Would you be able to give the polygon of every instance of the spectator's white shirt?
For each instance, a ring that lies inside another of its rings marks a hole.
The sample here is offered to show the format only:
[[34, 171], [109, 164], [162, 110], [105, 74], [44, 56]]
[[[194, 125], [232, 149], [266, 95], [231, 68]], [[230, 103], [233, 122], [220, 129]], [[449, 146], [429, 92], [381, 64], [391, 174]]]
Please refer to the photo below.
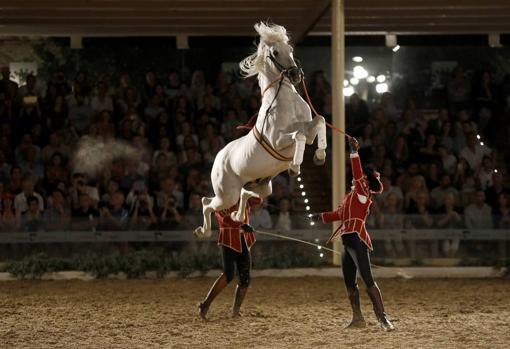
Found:
[[494, 170], [492, 169], [487, 169], [481, 168], [478, 174], [478, 179], [481, 186], [483, 190], [487, 189], [488, 187], [492, 186], [493, 182], [493, 174]]
[[290, 214], [289, 212], [280, 212], [277, 218], [277, 221], [274, 228], [281, 231], [291, 231], [292, 227], [291, 221]]
[[479, 167], [481, 163], [484, 156], [491, 154], [492, 150], [487, 146], [483, 146], [476, 144], [474, 153], [468, 146], [463, 148], [459, 156], [465, 158], [473, 171], [476, 171]]
[[101, 112], [105, 110], [112, 112], [113, 110], [113, 104], [112, 100], [109, 96], [105, 96], [102, 100], [99, 96], [95, 96], [92, 98], [91, 105], [92, 109], [96, 112]]
[[464, 213], [465, 224], [468, 229], [493, 229], [492, 211], [491, 207], [484, 203], [482, 207], [478, 207], [476, 204], [472, 204], [467, 206]]
[[448, 154], [446, 158], [442, 159], [442, 164], [443, 168], [446, 172], [450, 174], [454, 174], [456, 169], [457, 160], [455, 156], [451, 154]]
[[270, 229], [272, 228], [272, 223], [270, 215], [268, 211], [264, 208], [261, 208], [257, 210], [251, 210], [250, 217], [250, 225], [255, 229], [259, 228]]
[[442, 206], [444, 202], [444, 198], [447, 193], [450, 193], [454, 195], [455, 199], [455, 205], [458, 205], [460, 201], [459, 197], [459, 193], [458, 190], [451, 186], [445, 189], [440, 186], [438, 186], [432, 190], [430, 194], [431, 202], [431, 206], [435, 209], [437, 209]]
[[[14, 206], [16, 211], [22, 213], [28, 210], [27, 198], [24, 192], [22, 192], [14, 197]], [[42, 211], [44, 210], [44, 203], [43, 199], [41, 195], [35, 192], [32, 193], [33, 196], [37, 197], [39, 206], [39, 210]]]

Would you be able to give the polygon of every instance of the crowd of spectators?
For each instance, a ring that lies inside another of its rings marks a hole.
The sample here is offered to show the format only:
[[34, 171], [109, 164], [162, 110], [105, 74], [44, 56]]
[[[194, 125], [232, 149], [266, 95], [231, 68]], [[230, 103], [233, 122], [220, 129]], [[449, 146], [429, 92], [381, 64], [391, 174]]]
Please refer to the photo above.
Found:
[[[141, 84], [134, 84], [130, 73], [122, 73], [116, 82], [106, 73], [92, 80], [84, 70], [71, 77], [58, 70], [49, 81], [39, 81], [35, 75], [28, 75], [22, 86], [11, 80], [9, 69], [4, 66], [0, 83], [0, 206], [2, 231], [73, 230], [96, 229], [111, 230], [161, 228], [194, 228], [201, 223], [201, 196], [211, 195], [210, 168], [217, 152], [228, 142], [247, 132], [237, 127], [247, 122], [260, 106], [260, 91], [255, 79], [237, 79], [223, 71], [208, 80], [202, 71], [194, 71], [190, 79], [184, 80], [176, 70], [163, 76], [148, 70]], [[499, 91], [510, 91], [495, 86], [489, 73], [485, 72], [473, 83], [460, 68], [456, 68], [447, 84], [448, 104], [432, 113], [419, 110], [411, 97], [404, 106], [395, 105], [392, 94], [388, 92], [381, 95], [379, 104], [370, 107], [357, 93], [347, 99], [346, 112], [349, 132], [359, 138], [361, 156], [381, 172], [385, 191], [377, 200], [369, 224], [373, 227], [392, 229], [403, 228], [510, 228], [509, 200], [502, 169], [497, 172], [497, 155], [486, 143], [499, 119], [508, 108], [509, 98]], [[142, 161], [116, 160], [95, 179], [73, 171], [73, 152], [80, 138], [85, 136], [106, 139], [117, 138], [129, 142], [142, 151]], [[281, 176], [274, 181], [273, 194], [262, 206], [253, 207], [252, 222], [256, 227], [292, 230], [293, 188], [288, 178]], [[315, 72], [309, 79], [312, 100], [326, 118], [331, 116], [331, 89], [323, 72]], [[453, 255], [458, 248], [459, 242], [446, 240], [442, 243], [444, 254]], [[387, 252], [396, 254], [403, 246], [400, 241], [387, 241]]]
[[[393, 94], [387, 92], [381, 95], [380, 102], [370, 108], [360, 95], [355, 93], [347, 100], [346, 115], [348, 131], [359, 139], [361, 157], [381, 172], [385, 192], [377, 197], [370, 218], [370, 226], [385, 229], [428, 229], [448, 228], [489, 229], [510, 227], [509, 192], [504, 182], [505, 165], [498, 162], [497, 151], [490, 148], [487, 139], [497, 145], [495, 127], [502, 124], [510, 114], [510, 92], [507, 78], [499, 87], [494, 83], [490, 73], [486, 71], [470, 79], [460, 66], [451, 73], [444, 92], [447, 97], [444, 107], [437, 110], [419, 110], [412, 97], [402, 106], [395, 105]], [[317, 72], [312, 79], [314, 100], [321, 108], [324, 115], [329, 115], [331, 108], [330, 88], [323, 74]], [[387, 255], [402, 255], [406, 247], [413, 256], [415, 246], [405, 246], [401, 239], [388, 240], [384, 242]], [[442, 251], [447, 256], [455, 255], [459, 247], [459, 240], [443, 240]]]

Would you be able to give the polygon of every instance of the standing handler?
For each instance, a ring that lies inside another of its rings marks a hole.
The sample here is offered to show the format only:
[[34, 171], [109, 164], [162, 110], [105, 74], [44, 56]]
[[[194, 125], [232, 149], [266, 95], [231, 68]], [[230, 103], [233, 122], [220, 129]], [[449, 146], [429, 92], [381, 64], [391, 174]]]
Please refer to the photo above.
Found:
[[344, 248], [342, 256], [342, 269], [348, 296], [353, 312], [353, 318], [348, 327], [365, 327], [366, 325], [360, 306], [359, 291], [356, 280], [356, 273], [359, 272], [366, 286], [367, 292], [373, 304], [373, 308], [378, 321], [385, 331], [393, 331], [394, 327], [385, 314], [381, 293], [373, 278], [370, 260], [370, 253], [372, 246], [371, 240], [365, 226], [365, 222], [372, 202], [372, 195], [382, 193], [383, 189], [379, 173], [369, 168], [362, 169], [360, 158], [358, 153], [359, 143], [355, 138], [351, 137], [349, 143], [351, 150], [350, 158], [353, 178], [351, 190], [344, 198], [342, 203], [336, 210], [312, 215], [312, 219], [321, 220], [325, 223], [336, 221], [342, 221], [341, 227], [334, 232], [328, 242], [341, 236]]
[[250, 249], [256, 241], [253, 228], [249, 224], [250, 206], [257, 202], [262, 202], [262, 200], [257, 198], [250, 198], [246, 206], [245, 217], [245, 222], [237, 222], [232, 219], [231, 213], [237, 211], [239, 205], [237, 204], [227, 210], [222, 210], [215, 213], [219, 226], [219, 230], [218, 245], [222, 245], [223, 265], [223, 272], [216, 280], [210, 289], [205, 299], [199, 305], [199, 314], [201, 318], [205, 320], [210, 306], [213, 301], [222, 290], [233, 280], [236, 268], [239, 280], [235, 291], [235, 295], [232, 310], [232, 316], [236, 317], [240, 315], [240, 307], [245, 297], [250, 283], [251, 257]]

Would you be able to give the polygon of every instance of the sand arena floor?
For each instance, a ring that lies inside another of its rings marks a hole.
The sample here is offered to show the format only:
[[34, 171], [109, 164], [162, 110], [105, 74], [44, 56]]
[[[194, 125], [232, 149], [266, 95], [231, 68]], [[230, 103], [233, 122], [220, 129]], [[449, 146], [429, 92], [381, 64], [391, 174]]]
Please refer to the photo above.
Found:
[[383, 280], [379, 281], [390, 317], [394, 319], [397, 330], [391, 333], [382, 333], [377, 326], [367, 298], [362, 291], [363, 310], [370, 325], [364, 330], [345, 330], [344, 327], [350, 318], [350, 309], [346, 299], [341, 279], [325, 278], [307, 278], [285, 279], [258, 278], [254, 279], [244, 307], [243, 317], [237, 321], [228, 317], [234, 286], [227, 288], [210, 310], [210, 322], [203, 322], [197, 317], [196, 304], [207, 291], [212, 279], [74, 281], [17, 281], [0, 283], [0, 348], [9, 348], [213, 348], [451, 348], [510, 348], [510, 280]]

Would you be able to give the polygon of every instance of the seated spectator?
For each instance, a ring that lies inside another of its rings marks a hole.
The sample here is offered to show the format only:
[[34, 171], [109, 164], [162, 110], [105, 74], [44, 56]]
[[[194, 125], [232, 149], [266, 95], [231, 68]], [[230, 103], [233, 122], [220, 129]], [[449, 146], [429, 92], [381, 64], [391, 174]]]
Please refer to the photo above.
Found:
[[146, 198], [150, 203], [153, 208], [154, 206], [154, 199], [149, 193], [149, 189], [144, 180], [142, 179], [135, 181], [132, 188], [129, 192], [126, 198], [126, 204], [130, 212], [132, 212], [135, 204], [138, 200], [140, 195], [145, 194]]
[[95, 231], [98, 225], [99, 213], [92, 205], [92, 201], [88, 193], [82, 191], [78, 195], [78, 206], [72, 210], [72, 221], [71, 226], [73, 230], [78, 231], [87, 231], [91, 230]]
[[[182, 222], [182, 217], [177, 208], [175, 197], [171, 196], [167, 198], [167, 199], [164, 205], [161, 209], [160, 221], [160, 225], [162, 229], [174, 229]], [[202, 223], [198, 223], [195, 227], [201, 224]], [[202, 216], [199, 217], [202, 218]], [[196, 206], [195, 209], [196, 211]]]
[[[395, 193], [390, 193], [386, 198], [379, 217], [379, 225], [381, 229], [386, 229], [399, 230], [404, 228], [404, 218], [399, 208], [398, 198]], [[392, 239], [385, 236], [384, 242], [385, 252], [387, 257], [395, 257], [404, 255], [404, 247], [402, 239]]]
[[[189, 147], [193, 146], [198, 147], [199, 145], [199, 140], [197, 135], [193, 132], [192, 127], [190, 123], [186, 121], [185, 121], [180, 124], [180, 132], [177, 136], [175, 140], [177, 146], [182, 150], [184, 150]], [[188, 138], [193, 141], [192, 142], [191, 144], [185, 144], [184, 142], [186, 138]]]
[[435, 188], [439, 185], [440, 179], [440, 170], [437, 162], [431, 162], [433, 163], [429, 163], [427, 167], [427, 171], [425, 175], [427, 188]]
[[[437, 226], [441, 229], [461, 229], [463, 226], [462, 218], [459, 212], [456, 211], [455, 206], [455, 197], [453, 193], [446, 193], [443, 198], [443, 204], [439, 213], [437, 222]], [[459, 239], [446, 239], [442, 241], [442, 249], [445, 256], [450, 257], [454, 257], [458, 250], [460, 241]]]
[[9, 179], [12, 166], [7, 161], [4, 151], [3, 152], [0, 148], [0, 179], [1, 181]]
[[160, 189], [157, 193], [157, 206], [161, 209], [165, 207], [166, 203], [170, 197], [174, 197], [176, 205], [180, 209], [184, 208], [184, 196], [182, 192], [178, 186], [176, 181], [172, 178], [168, 177], [160, 181]]
[[43, 212], [39, 211], [39, 199], [35, 196], [28, 196], [26, 200], [27, 202], [28, 208], [21, 216], [21, 227], [23, 231], [30, 232], [44, 231], [44, 222], [42, 216]]
[[493, 209], [493, 213], [495, 225], [496, 228], [501, 229], [510, 229], [510, 210], [509, 199], [507, 194], [501, 193], [498, 197], [498, 203], [497, 208]]
[[404, 204], [405, 209], [414, 209], [416, 202], [416, 198], [417, 194], [422, 192], [426, 194], [428, 199], [429, 192], [426, 183], [425, 179], [422, 175], [417, 175], [412, 178], [412, 184], [408, 190], [405, 195], [405, 206]]
[[425, 144], [419, 149], [418, 153], [422, 163], [431, 163], [440, 160], [440, 155], [438, 149], [437, 137], [433, 134], [427, 134]]
[[284, 187], [280, 182], [274, 182], [272, 185], [272, 193], [267, 199], [266, 198], [267, 208], [271, 215], [277, 215], [280, 209], [279, 204], [282, 199], [286, 198], [286, 195]]
[[14, 201], [14, 206], [17, 215], [21, 216], [22, 213], [26, 212], [29, 208], [27, 199], [30, 197], [36, 197], [40, 212], [44, 211], [44, 204], [43, 197], [38, 193], [34, 191], [34, 184], [31, 178], [24, 178], [22, 184], [22, 192], [15, 196]]
[[468, 229], [493, 229], [492, 211], [491, 207], [485, 203], [485, 192], [479, 189], [476, 193], [475, 200], [473, 203], [466, 207], [464, 214], [465, 218], [465, 224]]
[[276, 215], [275, 220], [274, 229], [285, 232], [288, 232], [292, 230], [292, 219], [290, 210], [291, 208], [290, 199], [284, 197], [284, 198], [280, 199], [278, 207], [278, 212]]
[[113, 194], [112, 199], [111, 205], [103, 201], [98, 204], [99, 214], [100, 212], [99, 225], [99, 229], [109, 231], [125, 230], [127, 227], [129, 215], [128, 211], [124, 208], [124, 193], [118, 191]]
[[492, 150], [486, 145], [480, 145], [477, 140], [476, 134], [472, 132], [467, 134], [466, 145], [460, 152], [460, 157], [464, 158], [468, 163], [471, 169], [475, 171], [480, 167], [482, 160], [484, 156], [491, 156]]
[[476, 175], [477, 179], [480, 184], [482, 189], [485, 190], [493, 184], [492, 182], [493, 178], [492, 176], [494, 172], [494, 170], [493, 161], [491, 157], [487, 155], [483, 157], [481, 165]]
[[19, 166], [22, 170], [25, 175], [33, 178], [36, 183], [44, 177], [44, 169], [43, 164], [37, 156], [36, 150], [33, 148], [25, 148], [22, 153], [22, 157], [18, 163]]
[[492, 208], [496, 208], [498, 205], [498, 199], [499, 195], [503, 193], [508, 195], [508, 190], [504, 187], [503, 176], [499, 171], [497, 172], [493, 172], [492, 177], [492, 184], [485, 190], [487, 201], [486, 201]]
[[13, 166], [11, 169], [9, 181], [7, 184], [7, 188], [6, 189], [10, 192], [14, 194], [19, 194], [22, 190], [22, 185], [23, 177], [21, 168], [17, 166]]
[[106, 111], [113, 112], [113, 102], [110, 96], [108, 96], [108, 90], [107, 85], [103, 82], [99, 82], [97, 88], [97, 95], [93, 96], [91, 101], [91, 105], [92, 110], [96, 113], [101, 113], [99, 112]]
[[145, 191], [139, 193], [134, 202], [133, 209], [131, 213], [131, 229], [136, 230], [142, 230], [149, 229], [157, 224], [157, 218], [154, 212], [153, 202], [150, 198]]
[[44, 221], [46, 230], [51, 231], [60, 231], [64, 232], [68, 229], [71, 221], [71, 213], [69, 208], [65, 200], [65, 196], [63, 192], [58, 189], [54, 189], [51, 194], [50, 198], [48, 198], [48, 207], [44, 214]]
[[4, 193], [1, 198], [2, 202], [0, 214], [0, 231], [5, 232], [14, 232], [18, 229], [19, 221], [16, 215], [13, 203], [14, 196], [9, 193]]
[[31, 153], [35, 161], [39, 161], [41, 152], [39, 147], [33, 144], [32, 136], [27, 133], [23, 137], [19, 146], [15, 150], [15, 160], [17, 164], [24, 163], [27, 153]]
[[258, 201], [254, 201], [251, 205], [250, 220], [250, 224], [255, 230], [260, 228], [265, 229], [272, 229], [272, 221], [269, 212], [262, 206], [262, 202]]
[[[184, 228], [189, 229], [194, 229], [199, 226], [203, 224], [203, 213], [202, 206], [201, 197], [197, 192], [192, 192], [189, 196], [189, 203], [188, 208], [181, 224]], [[172, 198], [175, 200], [175, 198], [171, 197]]]
[[94, 114], [94, 112], [91, 107], [87, 104], [85, 100], [85, 96], [81, 93], [75, 93], [76, 104], [71, 106], [70, 106], [68, 122], [70, 127], [80, 136], [86, 134], [92, 122], [92, 118]]
[[49, 163], [51, 159], [55, 153], [59, 153], [64, 161], [68, 159], [71, 153], [70, 148], [66, 145], [62, 143], [60, 135], [56, 132], [52, 132], [49, 137], [49, 144], [43, 148], [42, 153], [42, 158], [45, 164]]
[[61, 154], [57, 152], [53, 154], [50, 161], [46, 167], [46, 175], [45, 182], [47, 187], [50, 188], [54, 187], [58, 182], [68, 183], [69, 175], [69, 171], [64, 161], [65, 161]]
[[99, 194], [98, 190], [96, 186], [88, 185], [87, 182], [87, 178], [84, 174], [78, 173], [72, 174], [72, 185], [69, 189], [70, 197], [73, 209], [77, 209], [80, 205], [80, 194], [86, 193], [91, 202], [91, 206], [95, 207], [99, 199]]
[[152, 165], [154, 166], [156, 165], [156, 161], [159, 155], [162, 154], [166, 155], [166, 164], [169, 166], [176, 166], [177, 164], [177, 158], [175, 154], [170, 148], [170, 139], [167, 137], [162, 137], [159, 142], [159, 149], [155, 151], [153, 156], [152, 159]]
[[101, 201], [105, 201], [108, 205], [112, 205], [112, 199], [114, 195], [118, 190], [119, 192], [119, 186], [118, 182], [113, 179], [110, 179], [107, 184], [106, 191], [101, 197]]
[[448, 151], [446, 147], [440, 146], [438, 149], [438, 151], [443, 170], [448, 174], [450, 175], [454, 175], [456, 170], [457, 160], [455, 156]]
[[455, 204], [457, 207], [460, 203], [459, 191], [452, 186], [451, 181], [450, 175], [444, 173], [441, 177], [439, 186], [435, 187], [430, 193], [431, 205], [433, 209], [437, 211], [444, 202], [444, 196], [448, 193], [452, 193], [455, 199]]

